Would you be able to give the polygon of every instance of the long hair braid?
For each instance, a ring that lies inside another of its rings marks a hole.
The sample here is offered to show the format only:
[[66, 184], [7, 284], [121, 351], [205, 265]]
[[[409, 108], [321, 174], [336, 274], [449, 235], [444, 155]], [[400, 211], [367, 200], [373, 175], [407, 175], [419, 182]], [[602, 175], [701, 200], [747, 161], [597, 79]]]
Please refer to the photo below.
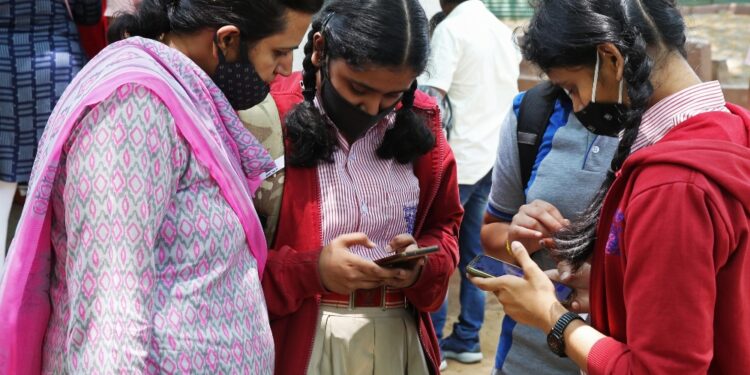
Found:
[[596, 239], [597, 226], [607, 192], [615, 179], [615, 173], [620, 170], [623, 164], [631, 152], [631, 148], [636, 140], [641, 122], [649, 101], [653, 93], [653, 87], [650, 78], [653, 66], [653, 62], [646, 52], [648, 45], [640, 31], [631, 25], [624, 38], [624, 46], [619, 46], [625, 60], [623, 78], [627, 84], [627, 91], [630, 104], [628, 111], [624, 115], [624, 128], [622, 136], [612, 160], [610, 169], [602, 185], [585, 211], [568, 226], [555, 235], [556, 248], [552, 252], [555, 257], [569, 261], [575, 269], [588, 259], [593, 252]]
[[318, 68], [312, 62], [314, 34], [321, 31], [323, 22], [318, 18], [313, 24], [308, 36], [307, 42], [304, 47], [305, 56], [303, 62], [303, 91], [304, 101], [292, 109], [288, 114], [285, 120], [286, 124], [286, 133], [290, 143], [291, 150], [287, 154], [289, 164], [298, 167], [312, 167], [320, 160], [327, 162], [332, 162], [332, 156], [338, 144], [335, 134], [329, 130], [327, 125], [314, 103], [316, 95], [317, 77]]

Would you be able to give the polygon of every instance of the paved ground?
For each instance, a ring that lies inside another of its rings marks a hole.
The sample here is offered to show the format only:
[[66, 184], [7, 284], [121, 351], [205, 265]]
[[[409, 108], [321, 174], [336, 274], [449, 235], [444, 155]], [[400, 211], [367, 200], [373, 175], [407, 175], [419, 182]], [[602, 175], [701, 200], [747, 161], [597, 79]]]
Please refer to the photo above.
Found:
[[[442, 374], [451, 375], [460, 374], [485, 375], [489, 375], [494, 365], [495, 350], [497, 346], [500, 330], [500, 325], [503, 315], [502, 308], [493, 294], [488, 294], [485, 317], [485, 323], [481, 331], [480, 341], [484, 357], [483, 361], [477, 364], [465, 365], [448, 359], [448, 369]], [[459, 277], [457, 271], [453, 276], [451, 280], [449, 295], [449, 309], [445, 335], [449, 334], [453, 324], [457, 319], [458, 311], [458, 305]]]

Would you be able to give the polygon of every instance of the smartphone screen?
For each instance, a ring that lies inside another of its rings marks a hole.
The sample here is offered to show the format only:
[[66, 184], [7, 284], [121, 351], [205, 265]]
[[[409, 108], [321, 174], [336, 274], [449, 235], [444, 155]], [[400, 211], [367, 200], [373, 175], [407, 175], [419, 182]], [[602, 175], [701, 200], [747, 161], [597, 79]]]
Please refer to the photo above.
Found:
[[[511, 275], [519, 277], [523, 277], [523, 271], [520, 267], [486, 255], [479, 255], [471, 261], [467, 267], [467, 272], [473, 275], [481, 277], [497, 277], [505, 275]], [[566, 303], [573, 293], [573, 289], [561, 283], [553, 281], [556, 295], [559, 301]]]

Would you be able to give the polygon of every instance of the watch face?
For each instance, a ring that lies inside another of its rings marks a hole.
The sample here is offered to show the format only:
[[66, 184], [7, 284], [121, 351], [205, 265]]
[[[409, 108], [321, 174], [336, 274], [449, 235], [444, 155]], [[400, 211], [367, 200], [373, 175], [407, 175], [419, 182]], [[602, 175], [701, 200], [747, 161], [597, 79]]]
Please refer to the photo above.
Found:
[[552, 352], [558, 355], [564, 355], [564, 343], [562, 337], [556, 336], [553, 331], [547, 337], [547, 343]]

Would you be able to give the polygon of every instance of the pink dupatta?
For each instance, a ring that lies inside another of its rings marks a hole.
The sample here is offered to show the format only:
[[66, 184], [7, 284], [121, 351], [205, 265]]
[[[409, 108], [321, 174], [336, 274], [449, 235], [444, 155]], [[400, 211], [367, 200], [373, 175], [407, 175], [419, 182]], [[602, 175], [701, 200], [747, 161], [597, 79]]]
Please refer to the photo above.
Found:
[[199, 162], [206, 167], [219, 186], [222, 194], [237, 215], [246, 235], [248, 245], [257, 262], [261, 279], [267, 255], [267, 245], [251, 198], [262, 181], [260, 175], [274, 166], [273, 161], [262, 146], [243, 126], [223, 94], [203, 71], [183, 54], [158, 42], [140, 38], [131, 38], [109, 46], [103, 51], [78, 74], [68, 87], [53, 111], [42, 138], [30, 180], [28, 197], [10, 251], [0, 286], [0, 374], [37, 374], [41, 371], [43, 343], [51, 310], [49, 293], [52, 264], [50, 199], [63, 146], [80, 119], [94, 106], [107, 98], [121, 85], [135, 82], [148, 88], [163, 101], [173, 116], [179, 132], [185, 139]]

